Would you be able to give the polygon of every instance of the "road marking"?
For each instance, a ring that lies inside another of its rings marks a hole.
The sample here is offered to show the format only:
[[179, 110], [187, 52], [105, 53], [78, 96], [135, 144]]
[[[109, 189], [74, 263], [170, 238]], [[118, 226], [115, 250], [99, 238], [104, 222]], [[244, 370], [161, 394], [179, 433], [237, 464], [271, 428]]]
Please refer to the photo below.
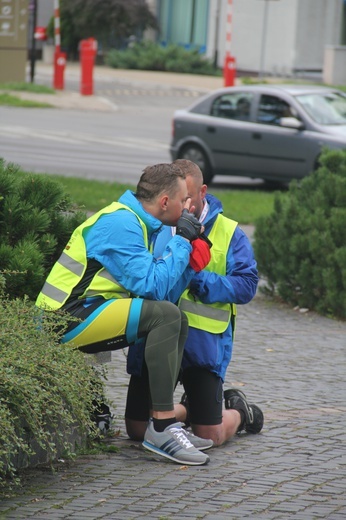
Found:
[[99, 135], [87, 134], [76, 132], [57, 131], [55, 132], [43, 130], [42, 131], [34, 130], [30, 128], [21, 126], [5, 126], [0, 128], [0, 135], [4, 137], [12, 137], [17, 139], [24, 138], [34, 138], [60, 142], [71, 144], [88, 145], [91, 143], [96, 143], [106, 145], [123, 147], [147, 151], [164, 150], [169, 150], [169, 144], [153, 139], [134, 138], [130, 137], [117, 138], [101, 137]]

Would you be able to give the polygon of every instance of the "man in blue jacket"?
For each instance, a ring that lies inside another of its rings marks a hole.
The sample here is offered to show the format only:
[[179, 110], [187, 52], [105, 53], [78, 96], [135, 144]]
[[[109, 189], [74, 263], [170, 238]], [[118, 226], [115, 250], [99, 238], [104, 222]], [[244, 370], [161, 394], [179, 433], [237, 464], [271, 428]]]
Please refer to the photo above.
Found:
[[[177, 422], [174, 409], [173, 394], [179, 371], [188, 328], [187, 318], [174, 304], [164, 300], [186, 271], [195, 272], [190, 265], [194, 255], [193, 249], [198, 248], [199, 236], [202, 226], [193, 214], [189, 213], [190, 201], [188, 197], [185, 175], [176, 164], [158, 164], [145, 169], [138, 184], [136, 194], [128, 190], [121, 198], [92, 216], [75, 230], [58, 261], [54, 265], [37, 299], [36, 305], [48, 313], [63, 310], [75, 317], [63, 335], [62, 342], [66, 347], [77, 348], [88, 353], [112, 350], [134, 344], [139, 338], [144, 340], [142, 349], [147, 369], [152, 401], [152, 418], [147, 425], [143, 445], [147, 449], [181, 464], [198, 465], [207, 463], [210, 458], [198, 449], [199, 439], [188, 435]], [[156, 260], [150, 250], [163, 224], [177, 226], [177, 234], [169, 240], [164, 250], [164, 258]]]
[[[175, 408], [177, 419], [190, 423], [194, 434], [202, 438], [211, 438], [215, 445], [220, 445], [237, 433], [244, 430], [250, 433], [258, 433], [263, 427], [263, 414], [256, 405], [249, 405], [244, 394], [236, 389], [230, 389], [223, 392], [223, 386], [226, 370], [231, 361], [236, 310], [235, 304], [246, 304], [253, 298], [256, 292], [258, 280], [256, 264], [250, 242], [243, 231], [238, 227], [236, 222], [223, 216], [221, 203], [211, 195], [207, 194], [207, 187], [203, 182], [203, 176], [198, 166], [190, 161], [177, 159], [173, 164], [178, 165], [185, 174], [189, 194], [196, 216], [205, 228], [205, 233], [212, 243], [211, 260], [205, 268], [201, 265], [199, 271], [194, 273], [187, 269], [168, 294], [169, 301], [178, 302], [178, 307], [187, 314], [189, 321], [189, 331], [182, 362], [182, 373], [181, 377], [185, 392], [181, 401]], [[138, 440], [143, 437], [151, 404], [145, 362], [141, 368], [143, 359], [138, 349], [130, 354], [128, 360], [128, 370], [131, 374], [125, 416], [127, 431], [130, 437]], [[158, 258], [165, 258], [165, 246], [176, 233], [175, 228], [166, 226], [159, 234], [155, 244], [154, 255]]]

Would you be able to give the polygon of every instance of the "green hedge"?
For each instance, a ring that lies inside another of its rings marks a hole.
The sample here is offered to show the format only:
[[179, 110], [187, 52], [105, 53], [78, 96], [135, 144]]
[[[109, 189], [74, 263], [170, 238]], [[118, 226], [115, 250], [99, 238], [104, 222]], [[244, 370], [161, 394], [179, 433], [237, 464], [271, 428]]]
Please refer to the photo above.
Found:
[[259, 219], [256, 223], [254, 248], [260, 273], [267, 279], [269, 290], [291, 304], [316, 311], [323, 315], [346, 319], [346, 150], [325, 150], [320, 158], [320, 167], [299, 182], [291, 182], [287, 193], [278, 193], [275, 199], [273, 212], [270, 216]]
[[60, 344], [57, 328], [67, 322], [65, 316], [47, 315], [43, 318], [39, 310], [26, 299], [7, 299], [0, 296], [0, 479], [0, 483], [8, 485], [7, 477], [15, 478], [18, 465], [16, 461], [21, 460], [21, 467], [39, 450], [44, 452], [49, 462], [64, 450], [67, 454], [76, 450], [71, 437], [74, 432], [78, 432], [78, 436], [86, 441], [88, 435], [96, 430], [90, 419], [96, 384], [99, 391], [103, 384], [91, 366], [86, 362], [85, 355], [77, 350], [70, 349]]
[[109, 66], [114, 68], [148, 70], [186, 73], [212, 75], [218, 74], [213, 66], [212, 62], [199, 53], [197, 49], [191, 50], [187, 50], [180, 46], [176, 45], [171, 45], [164, 47], [149, 41], [145, 41], [134, 45], [124, 50], [112, 50], [108, 52], [105, 58], [105, 63]]

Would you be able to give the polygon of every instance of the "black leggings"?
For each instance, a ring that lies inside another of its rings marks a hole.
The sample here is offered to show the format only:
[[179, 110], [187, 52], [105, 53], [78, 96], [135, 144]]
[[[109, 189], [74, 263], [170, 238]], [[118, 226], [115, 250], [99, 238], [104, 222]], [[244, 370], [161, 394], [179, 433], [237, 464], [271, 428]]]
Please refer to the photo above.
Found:
[[[204, 368], [196, 367], [190, 367], [183, 371], [182, 380], [189, 404], [189, 418], [192, 424], [201, 425], [217, 425], [222, 423], [223, 397], [223, 383], [220, 377]], [[151, 406], [149, 384], [147, 371], [144, 365], [141, 376], [136, 376], [132, 375], [130, 381], [128, 389], [125, 416], [128, 419], [139, 421], [148, 421]]]
[[173, 410], [174, 405], [173, 400], [173, 395], [181, 364], [184, 346], [187, 338], [188, 328], [188, 321], [186, 315], [180, 311], [178, 307], [171, 303], [166, 301], [156, 301], [144, 300], [140, 317], [138, 331], [138, 335], [146, 338], [144, 357], [148, 372], [149, 384], [152, 403], [152, 407], [154, 411], [166, 411]]

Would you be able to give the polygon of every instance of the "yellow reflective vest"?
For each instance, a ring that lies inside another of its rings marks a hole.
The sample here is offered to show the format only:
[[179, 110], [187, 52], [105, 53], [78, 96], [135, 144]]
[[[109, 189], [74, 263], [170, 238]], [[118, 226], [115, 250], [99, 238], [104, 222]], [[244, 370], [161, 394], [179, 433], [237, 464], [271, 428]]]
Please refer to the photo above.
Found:
[[[204, 304], [186, 288], [179, 301], [179, 307], [188, 316], [189, 326], [216, 334], [223, 333], [227, 328], [231, 320], [235, 318], [236, 314], [236, 305], [229, 303], [222, 303]], [[213, 244], [211, 251], [211, 260], [204, 270], [211, 272], [215, 272], [220, 275], [226, 275], [226, 262], [229, 245], [237, 225], [237, 222], [225, 217], [219, 213], [208, 237]], [[234, 333], [234, 323], [233, 325], [233, 335]]]
[[[115, 202], [96, 213], [75, 229], [69, 241], [60, 257], [53, 267], [36, 301], [36, 305], [41, 308], [49, 311], [53, 311], [62, 307], [66, 302], [74, 289], [82, 279], [85, 273], [87, 266], [86, 246], [83, 236], [83, 231], [94, 224], [102, 215], [125, 209], [135, 214], [141, 225], [143, 232], [146, 247], [148, 247], [148, 235], [146, 226], [136, 213], [127, 206], [117, 202]], [[100, 267], [88, 286], [78, 298], [82, 299], [99, 295], [102, 295], [105, 299], [130, 297], [130, 293], [125, 290], [110, 274], [105, 268]]]

